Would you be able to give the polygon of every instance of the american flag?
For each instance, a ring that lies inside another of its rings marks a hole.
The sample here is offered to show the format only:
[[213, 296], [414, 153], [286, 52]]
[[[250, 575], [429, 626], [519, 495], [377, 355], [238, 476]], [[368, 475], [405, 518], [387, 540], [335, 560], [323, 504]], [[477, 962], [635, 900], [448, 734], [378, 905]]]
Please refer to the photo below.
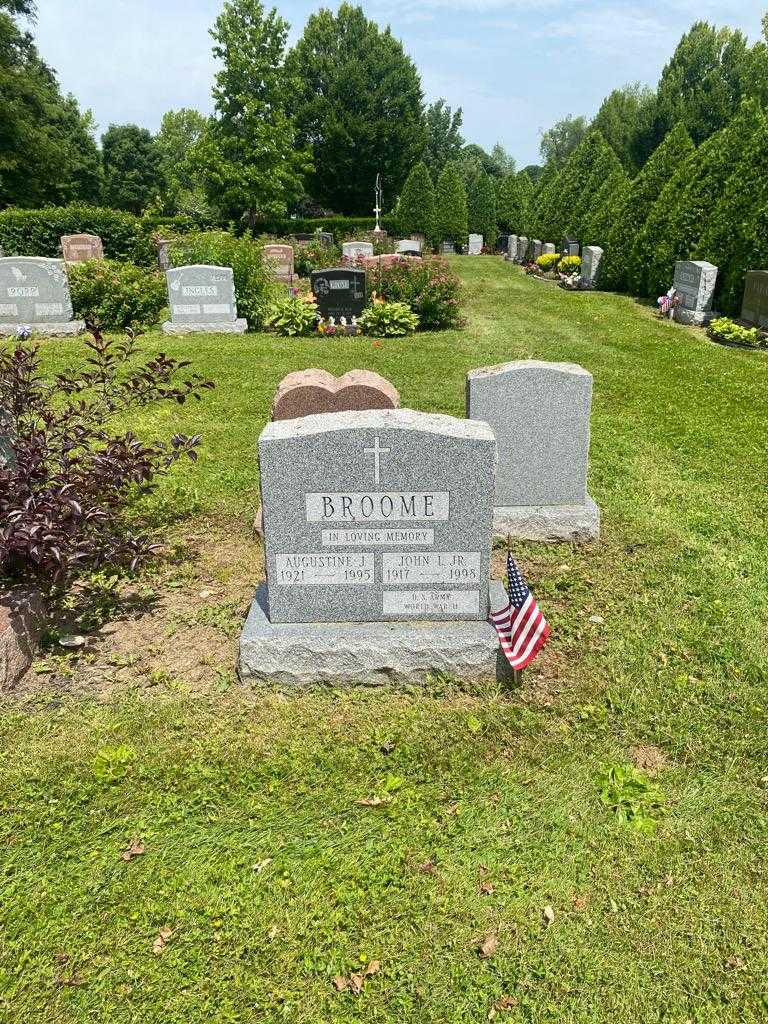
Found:
[[526, 584], [510, 552], [508, 552], [507, 569], [509, 603], [501, 610], [491, 613], [490, 618], [497, 632], [503, 652], [514, 670], [522, 670], [532, 662], [547, 641], [550, 633], [549, 627], [534, 598]]

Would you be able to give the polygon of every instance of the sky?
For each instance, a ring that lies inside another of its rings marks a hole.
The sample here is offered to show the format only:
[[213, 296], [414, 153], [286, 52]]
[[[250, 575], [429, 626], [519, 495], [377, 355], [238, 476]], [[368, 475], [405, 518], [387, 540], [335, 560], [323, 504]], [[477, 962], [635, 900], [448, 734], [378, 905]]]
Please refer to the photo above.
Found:
[[[538, 161], [539, 133], [567, 114], [592, 116], [610, 90], [634, 81], [654, 85], [682, 34], [698, 19], [742, 29], [753, 42], [761, 36], [760, 21], [767, 0], [665, 0], [664, 6], [633, 0], [362, 0], [366, 15], [383, 26], [389, 24], [419, 68], [427, 102], [443, 97], [452, 108], [463, 107], [463, 136], [489, 149], [499, 141], [521, 166]], [[38, 0], [39, 12], [33, 31], [43, 58], [58, 71], [62, 91], [74, 93], [83, 109], [92, 109], [101, 133], [112, 123], [136, 123], [155, 132], [165, 111], [189, 106], [209, 113], [215, 67], [208, 32], [224, 0]], [[322, 4], [303, 0], [279, 0], [278, 11], [291, 24], [290, 43], [299, 37], [308, 16]]]

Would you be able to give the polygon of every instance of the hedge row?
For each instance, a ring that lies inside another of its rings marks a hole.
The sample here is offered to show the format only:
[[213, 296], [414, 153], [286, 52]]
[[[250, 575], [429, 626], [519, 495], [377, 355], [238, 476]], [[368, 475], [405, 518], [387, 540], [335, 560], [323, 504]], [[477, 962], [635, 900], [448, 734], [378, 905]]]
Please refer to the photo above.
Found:
[[[372, 231], [375, 225], [374, 217], [355, 217], [332, 216], [317, 218], [275, 219], [266, 220], [255, 228], [255, 234], [267, 234], [282, 237], [297, 234], [309, 234], [318, 231], [328, 231], [333, 233], [336, 240], [338, 241], [349, 235]], [[397, 226], [394, 216], [388, 215], [380, 218], [380, 226], [390, 234], [397, 234]]]
[[60, 237], [65, 234], [92, 233], [100, 236], [104, 245], [105, 255], [109, 258], [129, 261], [138, 265], [151, 266], [157, 263], [157, 253], [152, 238], [152, 234], [169, 232], [178, 233], [192, 230], [195, 226], [189, 218], [140, 218], [130, 213], [82, 204], [74, 204], [66, 207], [47, 207], [36, 209], [24, 209], [10, 208], [0, 211], [0, 246], [6, 255], [30, 255], [48, 257], [60, 256]]

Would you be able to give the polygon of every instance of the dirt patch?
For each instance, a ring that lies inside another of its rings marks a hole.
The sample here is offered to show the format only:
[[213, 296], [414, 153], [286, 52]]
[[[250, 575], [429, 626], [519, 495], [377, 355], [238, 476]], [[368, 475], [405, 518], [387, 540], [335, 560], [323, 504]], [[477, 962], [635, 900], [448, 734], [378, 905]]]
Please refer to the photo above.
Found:
[[635, 767], [642, 771], [646, 772], [649, 776], [653, 776], [663, 769], [666, 764], [666, 756], [660, 748], [652, 745], [636, 745], [630, 749], [630, 756]]

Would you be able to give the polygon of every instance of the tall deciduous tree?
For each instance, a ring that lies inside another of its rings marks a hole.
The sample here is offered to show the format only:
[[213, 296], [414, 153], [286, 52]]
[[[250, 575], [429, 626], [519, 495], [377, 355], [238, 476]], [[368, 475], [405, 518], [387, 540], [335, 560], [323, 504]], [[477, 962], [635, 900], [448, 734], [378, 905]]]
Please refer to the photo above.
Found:
[[451, 240], [456, 244], [466, 244], [468, 230], [468, 219], [467, 196], [460, 167], [457, 162], [453, 161], [446, 164], [439, 176], [436, 188], [436, 204], [435, 235], [437, 241]]
[[133, 124], [109, 126], [102, 139], [102, 148], [104, 171], [104, 198], [109, 206], [138, 214], [157, 196], [161, 186], [159, 153], [150, 131]]
[[630, 280], [636, 279], [637, 271], [633, 264], [635, 256], [635, 245], [653, 206], [667, 182], [693, 151], [691, 139], [683, 125], [677, 125], [667, 136], [632, 182], [625, 204], [619, 213], [612, 229], [601, 269], [602, 280], [605, 287], [618, 290], [627, 289]]
[[542, 134], [539, 147], [541, 156], [546, 166], [550, 164], [559, 170], [565, 163], [569, 156], [582, 140], [587, 130], [587, 120], [582, 116], [577, 117], [567, 116]]
[[285, 63], [285, 46], [289, 25], [272, 9], [267, 14], [259, 0], [227, 0], [211, 31], [214, 41], [213, 54], [220, 62], [213, 91], [215, 112], [208, 128], [195, 145], [193, 165], [198, 168], [211, 203], [230, 216], [245, 216], [253, 227], [261, 217], [285, 215], [288, 205], [303, 194], [303, 176], [311, 165], [307, 152], [297, 145], [295, 125], [285, 105], [298, 87]]
[[462, 121], [462, 107], [458, 108], [453, 112], [444, 99], [440, 98], [428, 106], [426, 112], [426, 122], [427, 140], [425, 161], [431, 174], [437, 177], [448, 162], [457, 159], [464, 144], [464, 140], [460, 132]]
[[470, 232], [482, 234], [486, 246], [493, 247], [496, 241], [497, 231], [496, 197], [492, 180], [485, 171], [481, 170], [472, 180], [468, 196], [468, 227]]
[[177, 111], [169, 111], [163, 116], [160, 129], [156, 138], [165, 205], [170, 212], [180, 213], [209, 208], [204, 195], [204, 187], [199, 167], [196, 162], [197, 148], [208, 128], [209, 118], [195, 109], [183, 108]]
[[407, 177], [401, 193], [397, 209], [397, 217], [400, 229], [403, 234], [423, 234], [428, 240], [433, 241], [435, 234], [435, 190], [426, 164], [421, 161], [416, 164]]
[[388, 29], [382, 30], [365, 16], [362, 9], [343, 2], [336, 13], [324, 8], [309, 17], [303, 35], [289, 56], [288, 65], [298, 87], [289, 91], [301, 142], [310, 146], [314, 155], [314, 170], [306, 184], [313, 199], [346, 215], [370, 212], [376, 175], [381, 173], [388, 196], [399, 194], [410, 168], [424, 156], [427, 140], [421, 84], [417, 68]]

